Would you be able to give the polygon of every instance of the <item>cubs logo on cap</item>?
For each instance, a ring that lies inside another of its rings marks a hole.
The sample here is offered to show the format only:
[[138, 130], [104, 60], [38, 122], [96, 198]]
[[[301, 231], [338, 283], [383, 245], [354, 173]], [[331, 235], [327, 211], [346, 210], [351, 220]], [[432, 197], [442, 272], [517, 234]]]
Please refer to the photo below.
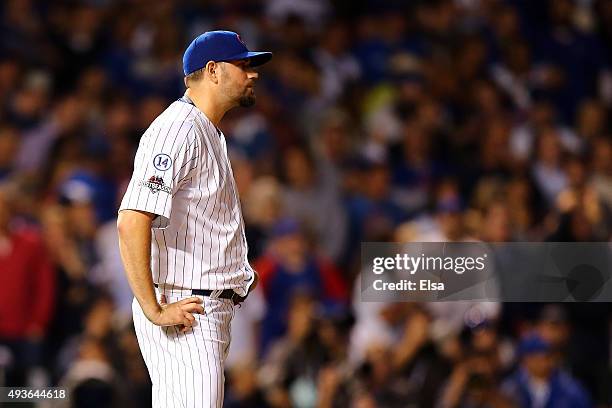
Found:
[[241, 39], [240, 35], [236, 33], [236, 35], [239, 41], [246, 47], [246, 43]]

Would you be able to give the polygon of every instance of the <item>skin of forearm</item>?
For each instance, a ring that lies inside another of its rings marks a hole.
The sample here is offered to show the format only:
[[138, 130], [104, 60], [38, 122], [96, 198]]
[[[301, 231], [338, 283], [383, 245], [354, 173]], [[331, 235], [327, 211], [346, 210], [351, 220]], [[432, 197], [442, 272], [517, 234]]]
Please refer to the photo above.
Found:
[[400, 342], [394, 353], [393, 360], [393, 366], [396, 370], [400, 370], [411, 361], [427, 341], [428, 336], [427, 331], [423, 326], [423, 320], [426, 317], [420, 316], [415, 316], [408, 326], [401, 341]]
[[468, 378], [467, 373], [463, 370], [458, 370], [456, 369], [451, 375], [450, 381], [447, 388], [444, 392], [442, 398], [442, 408], [452, 408], [457, 407], [459, 403], [463, 394]]
[[393, 363], [393, 367], [398, 370], [401, 369], [410, 362], [417, 353], [422, 345], [420, 342], [411, 341], [409, 342], [405, 342], [398, 348], [394, 354]]
[[161, 308], [157, 301], [152, 278], [150, 266], [151, 248], [151, 228], [152, 216], [147, 213], [137, 211], [125, 210], [119, 213], [117, 225], [119, 240], [119, 248], [127, 279], [134, 295], [141, 306], [147, 318], [151, 319], [155, 314], [160, 312]]

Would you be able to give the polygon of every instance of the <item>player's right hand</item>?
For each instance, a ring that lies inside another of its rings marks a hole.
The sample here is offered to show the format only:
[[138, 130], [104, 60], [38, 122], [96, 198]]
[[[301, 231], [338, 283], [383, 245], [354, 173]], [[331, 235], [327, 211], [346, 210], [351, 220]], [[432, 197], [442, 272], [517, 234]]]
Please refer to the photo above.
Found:
[[162, 295], [160, 302], [160, 310], [155, 314], [151, 320], [153, 323], [159, 326], [171, 326], [178, 325], [183, 333], [189, 330], [193, 325], [195, 321], [194, 313], [204, 313], [203, 300], [198, 297], [190, 297], [168, 304], [166, 301], [166, 297]]

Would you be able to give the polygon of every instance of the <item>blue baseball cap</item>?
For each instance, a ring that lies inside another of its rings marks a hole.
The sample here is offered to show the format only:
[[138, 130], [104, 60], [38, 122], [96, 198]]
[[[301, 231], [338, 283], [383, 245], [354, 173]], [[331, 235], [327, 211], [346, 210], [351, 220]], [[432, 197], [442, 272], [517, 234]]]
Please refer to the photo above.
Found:
[[269, 61], [272, 57], [272, 52], [255, 52], [249, 51], [246, 45], [236, 32], [219, 30], [206, 32], [195, 38], [186, 49], [183, 58], [183, 71], [186, 76], [206, 66], [209, 61], [232, 61], [246, 59], [251, 59], [251, 66], [256, 66], [261, 65]]
[[521, 340], [518, 346], [518, 355], [523, 356], [530, 355], [536, 353], [544, 353], [551, 352], [552, 348], [551, 344], [546, 341], [536, 334], [531, 334]]
[[276, 222], [273, 226], [271, 230], [271, 234], [274, 238], [278, 238], [283, 237], [288, 235], [292, 235], [300, 232], [300, 228], [299, 224], [295, 219], [291, 218], [283, 218]]

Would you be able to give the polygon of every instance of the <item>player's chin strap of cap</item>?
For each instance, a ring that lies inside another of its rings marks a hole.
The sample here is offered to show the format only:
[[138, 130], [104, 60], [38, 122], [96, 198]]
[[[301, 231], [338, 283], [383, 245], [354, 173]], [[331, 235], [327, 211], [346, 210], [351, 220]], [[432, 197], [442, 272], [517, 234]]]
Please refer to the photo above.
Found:
[[[191, 289], [191, 295], [203, 296], [208, 297], [215, 299], [227, 299], [232, 300], [236, 304], [242, 303], [246, 298], [239, 295], [232, 289], [217, 290]], [[154, 283], [155, 287], [157, 288], [159, 287], [157, 283]]]

